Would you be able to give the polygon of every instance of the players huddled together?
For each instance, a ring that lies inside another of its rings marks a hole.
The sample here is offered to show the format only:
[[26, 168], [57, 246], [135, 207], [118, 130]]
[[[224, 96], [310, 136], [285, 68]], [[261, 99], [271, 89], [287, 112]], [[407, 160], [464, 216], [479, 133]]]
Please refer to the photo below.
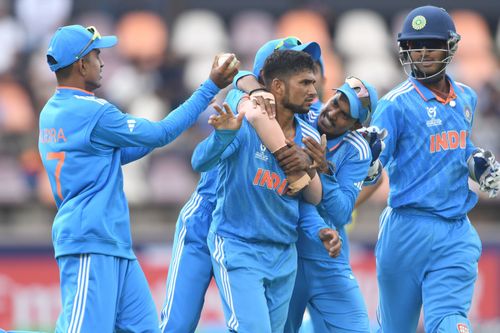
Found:
[[[94, 91], [100, 87], [103, 65], [100, 50], [117, 44], [116, 36], [101, 36], [96, 28], [73, 25], [57, 29], [47, 50], [47, 61], [59, 84], [40, 114], [40, 133], [53, 133], [50, 139], [40, 134], [39, 149], [58, 210], [54, 220], [52, 238], [60, 276], [62, 308], [55, 332], [196, 332], [209, 282], [214, 278], [220, 293], [228, 332], [258, 333], [307, 332], [302, 321], [307, 308], [312, 324], [308, 332], [371, 332], [366, 306], [350, 264], [347, 228], [360, 193], [372, 191], [380, 182], [384, 168], [389, 180], [390, 190], [387, 206], [380, 216], [378, 241], [375, 249], [379, 290], [378, 331], [386, 333], [416, 332], [422, 307], [426, 333], [473, 332], [468, 316], [482, 244], [467, 215], [477, 202], [477, 196], [469, 187], [469, 177], [493, 198], [500, 190], [500, 165], [490, 151], [475, 146], [470, 138], [478, 95], [469, 87], [452, 79], [446, 72], [461, 39], [449, 14], [442, 8], [424, 5], [409, 12], [397, 37], [400, 61], [408, 78], [381, 98], [371, 83], [350, 75], [326, 102], [318, 99], [324, 72], [320, 45], [313, 41], [304, 43], [292, 36], [268, 41], [257, 51], [252, 71], [242, 71], [235, 54], [216, 55], [209, 77], [182, 105], [158, 122], [128, 115], [106, 100], [95, 97]], [[121, 167], [172, 141], [194, 124], [221, 89], [232, 85], [222, 106], [212, 105], [216, 112], [207, 120], [214, 129], [193, 151], [192, 167], [202, 175], [195, 190], [178, 215], [164, 301], [159, 319], [149, 287], [132, 247], [128, 205], [124, 193]]]

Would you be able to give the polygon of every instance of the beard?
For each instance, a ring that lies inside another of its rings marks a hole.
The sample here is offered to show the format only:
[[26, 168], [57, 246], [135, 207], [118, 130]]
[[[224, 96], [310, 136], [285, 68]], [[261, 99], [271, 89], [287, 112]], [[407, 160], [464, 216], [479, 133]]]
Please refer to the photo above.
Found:
[[286, 91], [286, 95], [283, 100], [282, 105], [286, 108], [290, 110], [295, 114], [305, 114], [309, 112], [309, 107], [305, 107], [304, 105], [296, 104], [290, 102], [289, 95], [288, 91]]

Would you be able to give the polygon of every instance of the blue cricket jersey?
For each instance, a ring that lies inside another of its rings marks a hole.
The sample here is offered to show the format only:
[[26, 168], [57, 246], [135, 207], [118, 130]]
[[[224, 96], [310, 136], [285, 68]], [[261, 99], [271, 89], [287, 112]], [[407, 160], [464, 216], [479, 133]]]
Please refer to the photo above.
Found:
[[422, 215], [435, 215], [445, 218], [462, 218], [477, 203], [477, 195], [469, 189], [467, 159], [475, 149], [470, 139], [474, 113], [477, 102], [477, 95], [470, 87], [454, 81], [447, 76], [456, 98], [446, 101], [441, 101], [427, 88], [417, 80], [410, 78], [385, 95], [379, 102], [371, 124], [388, 130], [388, 136], [385, 140], [386, 146], [379, 159], [388, 172], [390, 183], [388, 205], [393, 208], [411, 209]]
[[132, 259], [135, 258], [132, 248], [128, 206], [123, 189], [123, 180], [121, 165], [135, 160], [150, 152], [153, 148], [162, 146], [172, 141], [195, 122], [199, 114], [204, 111], [213, 97], [218, 93], [219, 89], [211, 80], [207, 80], [188, 100], [159, 122], [152, 122], [145, 119], [127, 115], [105, 100], [97, 98], [91, 93], [83, 90], [67, 87], [58, 87], [55, 94], [50, 98], [40, 115], [39, 151], [50, 181], [54, 198], [58, 209], [53, 225], [52, 236], [56, 257], [72, 254], [85, 253], [97, 253]]
[[[334, 165], [333, 175], [320, 174], [323, 187], [323, 195], [321, 203], [317, 207], [319, 214], [327, 224], [336, 228], [343, 240], [341, 253], [338, 258], [332, 259], [320, 244], [311, 242], [309, 238], [300, 231], [297, 246], [299, 256], [308, 259], [332, 260], [349, 264], [349, 244], [347, 235], [345, 231], [345, 225], [350, 223], [353, 209], [369, 167], [371, 160], [371, 152], [368, 143], [357, 131], [349, 131], [338, 137], [327, 141], [327, 160]], [[314, 213], [309, 211], [307, 215], [301, 216], [301, 220], [314, 218]], [[317, 126], [317, 118], [314, 122]]]
[[[266, 148], [251, 125], [244, 119], [241, 127], [238, 131], [220, 130], [215, 131], [203, 142], [196, 147], [192, 160], [193, 168], [199, 171], [206, 171], [217, 165], [218, 174], [217, 197], [216, 209], [213, 214], [211, 231], [225, 237], [241, 239], [247, 242], [262, 242], [286, 245], [296, 242], [297, 236], [297, 229], [299, 213], [299, 197], [291, 197], [284, 194], [287, 184], [285, 175], [275, 158]], [[295, 142], [302, 146], [302, 137], [306, 135], [313, 137], [319, 142], [319, 134], [310, 125], [296, 117], [295, 126], [296, 131]], [[232, 90], [226, 99], [234, 110], [243, 93], [239, 91]], [[306, 228], [310, 237], [314, 237], [320, 229], [327, 226], [319, 220], [314, 227]]]

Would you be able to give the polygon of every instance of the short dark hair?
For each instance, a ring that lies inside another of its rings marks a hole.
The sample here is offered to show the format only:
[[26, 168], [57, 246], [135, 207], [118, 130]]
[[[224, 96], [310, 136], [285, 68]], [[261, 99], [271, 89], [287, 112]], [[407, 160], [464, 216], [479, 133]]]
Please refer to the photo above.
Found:
[[311, 56], [306, 52], [291, 50], [282, 50], [284, 51], [277, 50], [267, 57], [262, 70], [263, 72], [263, 79], [266, 86], [268, 86], [272, 81], [275, 78], [285, 81], [292, 75], [303, 71], [308, 70], [314, 73], [314, 62]]

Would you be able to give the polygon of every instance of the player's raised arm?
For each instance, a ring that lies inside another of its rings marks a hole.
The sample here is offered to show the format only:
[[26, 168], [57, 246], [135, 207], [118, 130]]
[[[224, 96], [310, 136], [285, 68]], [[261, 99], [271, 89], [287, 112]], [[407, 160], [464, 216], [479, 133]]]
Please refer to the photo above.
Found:
[[153, 122], [143, 118], [135, 117], [131, 116], [120, 111], [109, 103], [105, 105], [92, 133], [91, 141], [100, 145], [116, 147], [144, 146], [149, 147], [159, 147], [169, 143], [175, 139], [184, 131], [193, 125], [201, 113], [206, 109], [213, 98], [219, 91], [230, 83], [237, 71], [238, 62], [235, 66], [230, 66], [230, 57], [223, 63], [218, 65], [218, 57], [215, 57], [212, 67], [209, 78], [192, 94], [190, 98], [177, 108], [171, 112], [162, 120], [158, 122]]

